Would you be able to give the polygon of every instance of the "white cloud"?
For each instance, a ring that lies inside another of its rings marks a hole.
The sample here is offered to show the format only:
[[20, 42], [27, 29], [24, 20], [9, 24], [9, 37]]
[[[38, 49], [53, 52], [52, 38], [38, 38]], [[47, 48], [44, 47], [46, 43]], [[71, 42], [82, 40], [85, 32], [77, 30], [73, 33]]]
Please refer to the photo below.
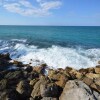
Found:
[[19, 15], [32, 16], [43, 16], [50, 15], [52, 13], [51, 10], [59, 8], [61, 5], [62, 4], [60, 0], [35, 0], [38, 5], [39, 6], [34, 6], [32, 3], [27, 0], [5, 0], [4, 4], [3, 5], [4, 9], [5, 9], [11, 12], [21, 14]]

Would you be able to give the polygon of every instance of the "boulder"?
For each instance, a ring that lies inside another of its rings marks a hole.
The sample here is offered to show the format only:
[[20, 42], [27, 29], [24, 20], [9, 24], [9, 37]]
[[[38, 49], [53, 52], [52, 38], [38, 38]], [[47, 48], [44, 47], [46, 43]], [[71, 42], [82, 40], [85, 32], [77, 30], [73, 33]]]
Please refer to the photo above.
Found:
[[24, 64], [21, 62], [14, 60], [13, 62], [13, 66], [14, 65], [18, 67], [24, 67]]
[[31, 88], [28, 82], [23, 80], [24, 81], [20, 81], [17, 85], [16, 91], [20, 94], [21, 94], [21, 96], [23, 99], [26, 98], [30, 97], [31, 92]]
[[100, 74], [100, 68], [95, 68], [95, 72], [96, 74]]
[[100, 74], [88, 73], [87, 72], [86, 77], [87, 77], [91, 79], [95, 79], [100, 77]]
[[89, 86], [93, 83], [93, 79], [86, 77], [84, 77], [82, 81]]
[[34, 99], [38, 97], [40, 97], [40, 87], [41, 81], [40, 80], [34, 85], [31, 95]]
[[34, 67], [33, 66], [33, 70], [39, 73], [40, 74], [45, 74], [45, 70], [47, 65], [46, 64], [42, 64], [42, 65]]
[[90, 87], [94, 90], [100, 93], [100, 78], [98, 78], [93, 81], [95, 82], [91, 84]]
[[93, 95], [91, 90], [86, 84], [81, 81], [75, 80], [71, 81], [69, 81], [67, 82], [63, 91], [59, 99], [60, 100], [95, 100], [94, 95]]
[[96, 100], [100, 100], [100, 93], [99, 93], [95, 91], [93, 91], [93, 92], [95, 99]]

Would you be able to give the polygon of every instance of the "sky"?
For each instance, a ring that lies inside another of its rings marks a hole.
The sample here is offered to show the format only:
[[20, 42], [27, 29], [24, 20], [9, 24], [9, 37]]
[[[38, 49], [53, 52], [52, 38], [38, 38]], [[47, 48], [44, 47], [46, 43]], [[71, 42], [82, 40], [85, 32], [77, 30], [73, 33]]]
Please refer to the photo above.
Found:
[[63, 26], [61, 25], [68, 26], [100, 26], [100, 0], [0, 0], [0, 25], [54, 25]]

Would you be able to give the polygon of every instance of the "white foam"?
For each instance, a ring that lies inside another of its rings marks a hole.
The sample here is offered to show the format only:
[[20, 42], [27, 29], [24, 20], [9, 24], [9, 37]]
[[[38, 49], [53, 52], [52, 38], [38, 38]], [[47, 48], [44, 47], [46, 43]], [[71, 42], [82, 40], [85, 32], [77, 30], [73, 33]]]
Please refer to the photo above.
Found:
[[11, 53], [13, 59], [15, 59], [21, 61], [26, 64], [29, 63], [33, 63], [30, 65], [36, 66], [34, 65], [38, 65], [44, 63], [45, 63], [49, 66], [55, 68], [66, 68], [64, 67], [69, 66], [77, 69], [90, 67], [94, 67], [100, 59], [100, 49], [90, 49], [86, 50], [81, 48], [66, 48], [55, 46], [50, 47], [52, 48], [46, 48], [40, 49], [35, 46], [29, 46], [22, 44], [16, 44], [15, 48], [14, 46], [15, 51]]
[[22, 42], [26, 42], [28, 40], [26, 39], [11, 39], [11, 41], [15, 41]]

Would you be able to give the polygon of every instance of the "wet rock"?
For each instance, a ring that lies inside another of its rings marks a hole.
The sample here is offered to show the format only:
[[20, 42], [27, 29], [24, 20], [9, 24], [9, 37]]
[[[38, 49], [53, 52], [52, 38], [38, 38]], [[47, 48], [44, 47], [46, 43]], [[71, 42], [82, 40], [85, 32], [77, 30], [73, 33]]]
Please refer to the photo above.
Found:
[[57, 98], [49, 97], [44, 97], [40, 100], [59, 100]]
[[8, 80], [4, 79], [0, 81], [0, 91], [2, 91], [6, 89], [7, 87], [7, 81]]
[[18, 67], [24, 67], [24, 64], [21, 62], [14, 60], [13, 62], [13, 66], [14, 65]]
[[67, 82], [63, 91], [59, 99], [60, 100], [95, 100], [91, 90], [86, 84], [81, 81], [75, 80], [71, 81], [69, 81]]
[[16, 91], [20, 94], [21, 94], [21, 96], [23, 99], [26, 98], [30, 97], [31, 92], [31, 88], [28, 82], [26, 81], [20, 81], [17, 85]]
[[58, 87], [57, 85], [53, 83], [48, 83], [50, 84], [41, 84], [40, 87], [40, 92], [42, 97], [58, 97], [59, 96], [59, 92]]
[[25, 71], [30, 72], [34, 69], [33, 68], [32, 66], [26, 66], [26, 67]]
[[8, 53], [4, 54], [0, 54], [0, 59], [11, 60], [10, 55], [11, 54]]

